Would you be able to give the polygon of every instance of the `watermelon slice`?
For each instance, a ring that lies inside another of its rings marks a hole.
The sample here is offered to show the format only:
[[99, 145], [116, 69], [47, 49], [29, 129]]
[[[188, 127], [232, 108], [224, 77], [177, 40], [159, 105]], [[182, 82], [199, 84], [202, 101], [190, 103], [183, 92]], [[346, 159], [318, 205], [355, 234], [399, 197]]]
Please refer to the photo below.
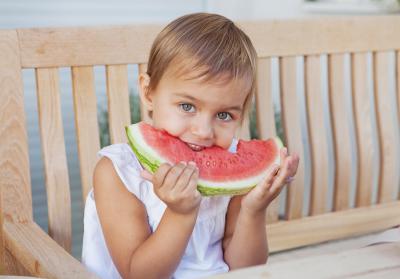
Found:
[[282, 146], [282, 141], [278, 138], [274, 138], [267, 140], [253, 140], [247, 141], [239, 140], [237, 147], [236, 153], [232, 153], [220, 147], [214, 146], [206, 148], [200, 151], [193, 151], [186, 143], [164, 131], [158, 130], [143, 121], [126, 127], [126, 132], [130, 146], [145, 169], [153, 174], [161, 164], [167, 162], [171, 164], [175, 164], [181, 161], [194, 161], [199, 169], [198, 191], [204, 196], [225, 195], [234, 195], [246, 193], [256, 185], [265, 177], [267, 169], [274, 163], [279, 164], [280, 158], [279, 151]]

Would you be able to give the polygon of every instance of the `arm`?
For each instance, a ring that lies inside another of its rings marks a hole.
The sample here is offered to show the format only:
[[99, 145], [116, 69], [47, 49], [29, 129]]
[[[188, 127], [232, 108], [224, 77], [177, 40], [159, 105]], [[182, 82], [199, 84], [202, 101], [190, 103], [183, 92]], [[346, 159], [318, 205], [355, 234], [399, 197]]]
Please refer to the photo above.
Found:
[[[185, 212], [172, 210], [173, 206], [167, 208], [156, 231], [152, 235], [147, 220], [147, 214], [144, 206], [141, 201], [129, 192], [122, 183], [115, 171], [111, 162], [106, 158], [102, 158], [96, 167], [94, 174], [94, 193], [99, 217], [106, 243], [114, 263], [123, 278], [170, 278], [180, 261], [192, 232], [197, 216], [197, 207], [191, 208]], [[168, 173], [171, 168], [163, 167], [164, 175]]]
[[241, 209], [241, 203], [243, 196], [235, 196], [231, 201], [228, 208], [225, 235], [223, 242], [225, 262], [230, 266], [230, 269], [235, 269], [243, 267], [261, 264], [266, 262], [268, 255], [268, 246], [266, 234], [266, 217], [265, 210], [253, 216], [246, 211]]
[[298, 155], [288, 156], [286, 149], [281, 149], [281, 165], [272, 166], [265, 179], [246, 195], [233, 198], [229, 205], [227, 214], [225, 235], [223, 241], [224, 255], [226, 263], [233, 269], [266, 263], [268, 256], [268, 247], [266, 231], [266, 209], [270, 202], [277, 197], [285, 184], [288, 177], [292, 176], [296, 173], [299, 160]]

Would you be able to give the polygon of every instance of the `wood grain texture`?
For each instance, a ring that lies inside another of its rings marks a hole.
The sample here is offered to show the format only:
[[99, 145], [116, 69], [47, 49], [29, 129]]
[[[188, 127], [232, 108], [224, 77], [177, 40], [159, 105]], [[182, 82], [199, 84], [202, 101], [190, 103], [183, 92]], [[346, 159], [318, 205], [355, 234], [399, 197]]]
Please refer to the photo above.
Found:
[[127, 65], [106, 65], [106, 79], [108, 103], [109, 126], [110, 132], [110, 137], [111, 143], [122, 143], [127, 142], [125, 130], [125, 127], [131, 124], [129, 94], [127, 70]]
[[6, 248], [5, 250], [5, 262], [3, 262], [3, 268], [0, 274], [11, 274], [18, 275], [18, 277], [21, 277], [25, 275], [28, 276], [30, 275], [30, 272], [23, 267], [23, 266]]
[[0, 124], [0, 137], [1, 141], [0, 148], [0, 172], [1, 194], [4, 218], [18, 222], [24, 222], [32, 219], [32, 210], [31, 206], [32, 202], [30, 186], [31, 181], [29, 168], [28, 136], [27, 134], [23, 95], [23, 87], [19, 56], [17, 35], [15, 31], [0, 31]]
[[[258, 135], [260, 139], [266, 139], [271, 138], [277, 136], [275, 122], [275, 114], [272, 91], [271, 60], [270, 58], [263, 58], [257, 60], [257, 82], [255, 98], [256, 102], [256, 119]], [[279, 197], [276, 197], [270, 204], [267, 209], [267, 223], [272, 223], [278, 221], [279, 217]]]
[[43, 68], [41, 69], [36, 69], [36, 76], [37, 94], [39, 118], [42, 152], [44, 165], [48, 210], [48, 221], [49, 235], [68, 251], [71, 251], [71, 202], [67, 162], [61, 111], [58, 68]]
[[352, 174], [351, 171], [351, 142], [350, 127], [349, 123], [350, 119], [354, 119], [353, 113], [347, 110], [345, 82], [344, 77], [344, 55], [340, 54], [333, 54], [328, 56], [328, 75], [329, 97], [330, 110], [332, 119], [334, 159], [334, 167], [335, 171], [334, 176], [334, 195], [333, 210], [335, 211], [348, 209], [350, 205], [350, 190]]
[[[11, 222], [27, 222], [33, 219], [32, 207], [30, 167], [29, 163], [28, 140], [24, 107], [23, 92], [23, 87], [17, 34], [15, 30], [6, 31], [0, 29], [0, 192], [1, 206], [0, 219], [2, 224], [7, 220]], [[2, 266], [4, 262], [9, 266], [18, 266], [14, 259], [7, 254], [4, 245], [4, 231], [0, 230], [0, 262]]]
[[374, 107], [370, 100], [369, 91], [370, 90], [368, 81], [369, 77], [367, 75], [367, 54], [363, 53], [352, 54], [352, 93], [355, 118], [357, 155], [358, 156], [357, 165], [357, 181], [356, 206], [365, 206], [371, 204], [373, 185], [373, 157], [374, 147], [373, 142], [374, 132], [372, 126], [373, 111]]
[[79, 157], [83, 204], [85, 204], [86, 198], [88, 193], [92, 187], [92, 179], [94, 168], [98, 160], [96, 153], [100, 150], [100, 143], [99, 126], [97, 116], [97, 104], [94, 83], [94, 78], [93, 67], [72, 67], [72, 84], [74, 105], [75, 117], [75, 123], [77, 138], [78, 151]]
[[243, 278], [266, 279], [286, 279], [297, 278], [301, 279], [310, 278], [329, 279], [338, 278], [369, 279], [373, 278], [388, 279], [396, 278], [400, 271], [400, 243], [388, 243], [385, 244], [362, 247], [336, 253], [330, 253], [323, 255], [313, 256], [285, 261], [243, 269], [215, 276], [210, 277], [210, 279], [239, 279]]
[[324, 213], [328, 211], [327, 207], [328, 203], [328, 187], [329, 183], [328, 176], [329, 167], [328, 158], [328, 151], [327, 126], [324, 122], [324, 110], [322, 86], [321, 73], [321, 59], [319, 55], [305, 56], [305, 83], [306, 105], [307, 116], [309, 131], [309, 136], [311, 159], [311, 186], [310, 209], [310, 214], [313, 215]]
[[389, 52], [378, 52], [374, 54], [374, 77], [376, 110], [377, 114], [377, 120], [380, 155], [380, 170], [378, 192], [378, 203], [386, 202], [395, 200], [394, 195], [399, 186], [398, 182], [399, 180], [400, 159], [398, 155], [400, 154], [400, 148], [397, 136], [399, 132], [399, 128], [397, 123], [392, 120], [395, 118], [393, 107], [393, 101], [390, 89]]
[[[330, 53], [359, 52], [363, 51], [400, 49], [400, 36], [396, 29], [400, 24], [400, 18], [396, 16], [353, 16], [351, 17], [331, 17], [284, 20], [271, 20], [252, 22], [236, 22], [240, 27], [249, 35], [260, 57], [303, 55]], [[110, 26], [102, 27], [79, 27], [18, 29], [20, 39], [22, 63], [23, 68], [97, 65], [146, 63], [152, 41], [165, 24], [144, 24], [142, 25]]]
[[5, 240], [6, 247], [10, 252], [22, 265], [31, 275], [46, 278], [96, 278], [93, 274], [89, 273], [83, 265], [69, 254], [51, 238], [34, 222], [18, 223], [5, 222], [4, 226]]
[[387, 229], [400, 224], [400, 201], [355, 208], [312, 216], [304, 217], [300, 219], [285, 221], [281, 221], [267, 226], [267, 234], [269, 238], [269, 248], [271, 252], [280, 251], [303, 246], [320, 243], [331, 240], [346, 238]]
[[162, 29], [163, 25], [132, 25], [128, 26], [77, 27], [57, 28], [43, 28], [19, 29], [18, 34], [20, 41], [22, 67], [27, 68], [72, 66], [86, 66], [120, 64], [125, 64], [146, 63], [148, 58], [150, 48], [153, 41], [158, 32]]
[[289, 153], [295, 152], [299, 155], [300, 160], [295, 180], [288, 186], [285, 217], [287, 219], [296, 219], [302, 217], [303, 199], [305, 173], [304, 162], [304, 148], [302, 143], [301, 130], [299, 102], [297, 92], [297, 82], [296, 61], [296, 57], [284, 57], [280, 59], [281, 98], [282, 112], [282, 124]]

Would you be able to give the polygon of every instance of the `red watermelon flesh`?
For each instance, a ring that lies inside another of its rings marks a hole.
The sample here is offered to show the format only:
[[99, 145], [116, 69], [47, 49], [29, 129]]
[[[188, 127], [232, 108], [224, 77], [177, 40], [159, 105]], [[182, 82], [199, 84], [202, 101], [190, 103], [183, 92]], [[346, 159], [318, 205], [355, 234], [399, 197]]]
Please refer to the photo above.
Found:
[[143, 122], [139, 122], [126, 128], [128, 139], [132, 148], [142, 165], [153, 174], [162, 163], [167, 162], [173, 164], [183, 161], [194, 161], [199, 169], [199, 176], [198, 189], [203, 195], [240, 194], [247, 192], [259, 182], [265, 176], [268, 169], [274, 163], [279, 164], [279, 151], [282, 146], [282, 144], [278, 137], [267, 140], [251, 140], [249, 141], [239, 140], [237, 147], [236, 153], [232, 153], [220, 147], [216, 146], [209, 147], [199, 151], [192, 150], [186, 143], [164, 131], [158, 130], [150, 125]]

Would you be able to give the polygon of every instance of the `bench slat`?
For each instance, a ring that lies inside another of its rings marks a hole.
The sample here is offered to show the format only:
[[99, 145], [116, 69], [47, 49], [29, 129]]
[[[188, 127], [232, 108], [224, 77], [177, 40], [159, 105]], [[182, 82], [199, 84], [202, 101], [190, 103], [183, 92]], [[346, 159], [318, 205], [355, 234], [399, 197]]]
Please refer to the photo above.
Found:
[[295, 180], [287, 188], [287, 196], [285, 218], [288, 219], [302, 218], [304, 183], [305, 178], [304, 155], [304, 148], [302, 144], [301, 132], [300, 113], [298, 96], [297, 91], [297, 84], [296, 57], [282, 57], [280, 60], [280, 75], [282, 114], [282, 123], [288, 149], [289, 153], [296, 152], [302, 160], [300, 160]]
[[1, 141], [0, 148], [0, 176], [2, 208], [5, 219], [10, 219], [17, 222], [23, 222], [32, 220], [33, 216], [32, 210], [31, 183], [29, 160], [28, 139], [24, 106], [24, 100], [22, 76], [19, 53], [17, 33], [13, 30], [0, 30], [0, 137]]
[[129, 125], [131, 121], [130, 110], [129, 93], [128, 82], [127, 65], [106, 65], [106, 77], [108, 104], [110, 139], [112, 144], [117, 143], [122, 143], [127, 142], [125, 131], [125, 126]]
[[[354, 16], [350, 18], [334, 18], [278, 20], [270, 20], [254, 22], [242, 22], [238, 23], [251, 38], [260, 57], [303, 55], [330, 53], [359, 52], [363, 51], [400, 49], [400, 36], [397, 28], [400, 24], [400, 18], [396, 16]], [[158, 25], [143, 24], [139, 25], [104, 27], [80, 27], [18, 29], [18, 34], [20, 39], [22, 67], [26, 68], [94, 65], [146, 63], [150, 47], [154, 38], [163, 26]]]
[[67, 162], [61, 111], [59, 84], [59, 76], [57, 68], [45, 68], [41, 69], [36, 69], [36, 78], [38, 102], [38, 106], [40, 130], [44, 166], [48, 208], [48, 219], [49, 235], [67, 251], [71, 251], [71, 204]]
[[371, 200], [373, 188], [373, 164], [374, 150], [373, 137], [375, 136], [372, 125], [373, 113], [373, 104], [371, 104], [369, 93], [371, 89], [368, 82], [369, 78], [367, 70], [367, 53], [356, 53], [352, 55], [352, 89], [356, 131], [356, 146], [358, 147], [357, 154], [357, 168], [358, 176], [356, 196], [356, 207], [371, 205]]
[[76, 130], [81, 179], [83, 204], [84, 204], [88, 193], [92, 186], [92, 179], [94, 168], [98, 160], [96, 155], [100, 148], [99, 129], [97, 115], [97, 107], [96, 96], [94, 86], [94, 78], [93, 67], [72, 67], [72, 83], [75, 118], [75, 124]]
[[280, 251], [303, 246], [320, 243], [331, 240], [347, 238], [391, 228], [400, 223], [400, 201], [379, 204], [363, 207], [353, 208], [346, 210], [327, 213], [313, 216], [309, 216], [299, 219], [287, 221], [281, 221], [267, 226], [267, 233], [270, 252]]
[[[257, 83], [255, 99], [256, 99], [256, 118], [258, 135], [260, 139], [266, 139], [277, 136], [276, 129], [275, 120], [274, 107], [271, 83], [272, 78], [271, 73], [271, 58], [262, 58], [258, 59], [257, 72]], [[270, 204], [267, 209], [267, 222], [270, 223], [274, 222], [278, 220], [279, 210], [279, 197], [274, 200]]]
[[[5, 220], [12, 222], [27, 222], [33, 220], [31, 189], [31, 181], [29, 161], [28, 139], [24, 106], [24, 98], [22, 76], [17, 34], [16, 30], [0, 30], [0, 137], [0, 217], [0, 228], [2, 228]], [[4, 244], [4, 231], [0, 229], [0, 265], [8, 263], [4, 268], [11, 266], [17, 266], [16, 262], [5, 249]], [[9, 270], [1, 270], [4, 273]]]
[[151, 24], [145, 25], [141, 25], [98, 27], [78, 27], [17, 29], [20, 42], [22, 68], [28, 68], [74, 66], [86, 66], [120, 64], [125, 64], [146, 63], [151, 45], [156, 35], [164, 27], [160, 24]]
[[394, 195], [399, 185], [396, 181], [399, 182], [399, 171], [400, 167], [399, 158], [400, 153], [398, 140], [397, 136], [399, 133], [398, 121], [392, 121], [397, 118], [393, 109], [394, 106], [390, 84], [390, 71], [394, 71], [394, 68], [389, 69], [389, 61], [390, 57], [388, 52], [378, 52], [374, 54], [374, 72], [375, 98], [377, 114], [377, 119], [379, 135], [380, 151], [380, 169], [379, 180], [378, 203], [386, 202], [394, 200]]
[[349, 122], [354, 118], [352, 111], [348, 109], [346, 99], [352, 96], [347, 96], [348, 92], [346, 91], [345, 84], [344, 68], [345, 64], [345, 56], [342, 54], [333, 54], [328, 56], [328, 64], [330, 109], [332, 120], [332, 129], [334, 149], [334, 163], [335, 167], [334, 180], [334, 196], [333, 209], [334, 211], [347, 209], [350, 205], [350, 190], [352, 169], [351, 165], [352, 159], [350, 128]]
[[311, 160], [311, 186], [310, 209], [310, 214], [313, 215], [319, 214], [327, 212], [327, 198], [329, 181], [328, 180], [328, 149], [327, 128], [324, 122], [324, 110], [321, 74], [321, 58], [319, 55], [305, 56], [305, 89], [307, 104], [306, 110], [308, 114], [308, 124], [310, 136], [309, 140], [310, 144]]

